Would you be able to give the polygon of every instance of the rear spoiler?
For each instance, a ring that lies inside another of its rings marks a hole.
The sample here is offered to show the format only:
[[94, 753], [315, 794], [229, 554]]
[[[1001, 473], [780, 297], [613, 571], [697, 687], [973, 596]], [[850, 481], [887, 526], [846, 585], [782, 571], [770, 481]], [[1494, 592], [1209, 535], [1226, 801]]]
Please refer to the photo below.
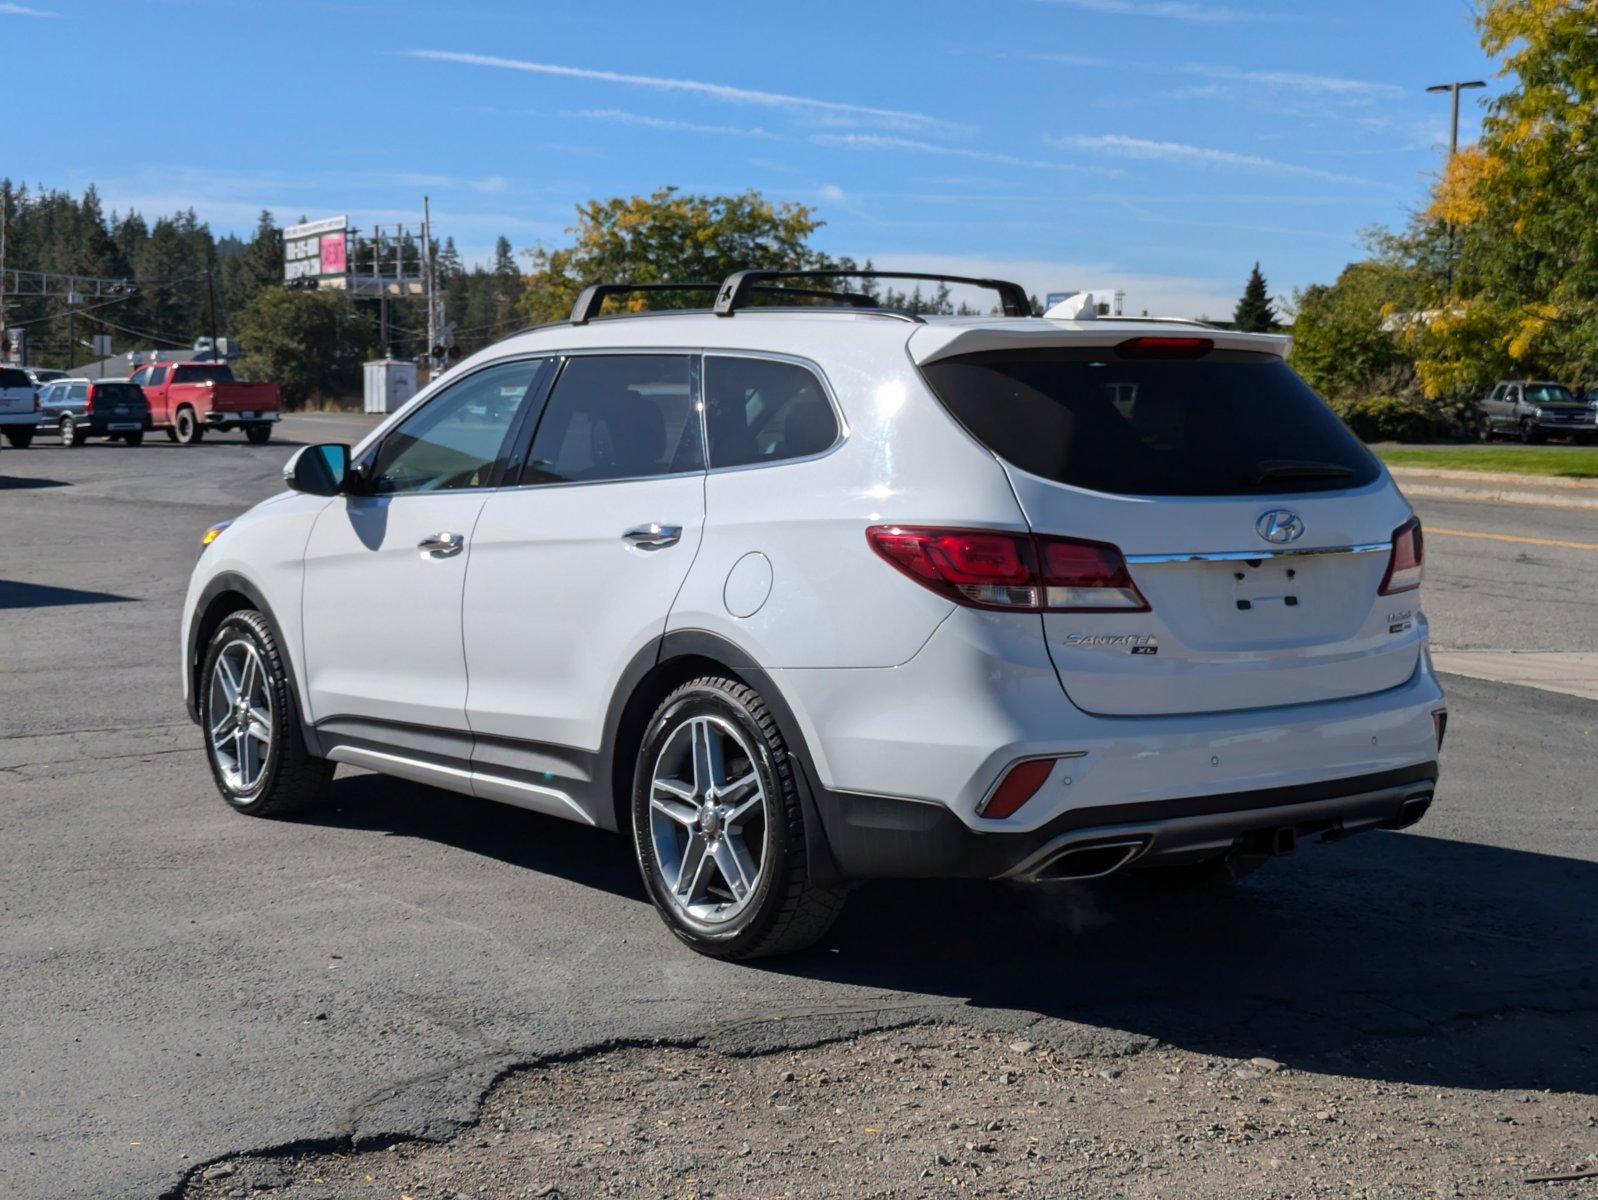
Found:
[[915, 363], [924, 364], [951, 357], [991, 351], [1016, 350], [1053, 347], [1110, 347], [1138, 337], [1197, 336], [1212, 340], [1217, 349], [1249, 351], [1285, 358], [1293, 343], [1290, 335], [1245, 333], [1191, 324], [1120, 321], [1101, 318], [1092, 321], [1072, 322], [1033, 320], [1010, 324], [966, 325], [931, 323], [918, 327], [908, 341], [908, 352]]

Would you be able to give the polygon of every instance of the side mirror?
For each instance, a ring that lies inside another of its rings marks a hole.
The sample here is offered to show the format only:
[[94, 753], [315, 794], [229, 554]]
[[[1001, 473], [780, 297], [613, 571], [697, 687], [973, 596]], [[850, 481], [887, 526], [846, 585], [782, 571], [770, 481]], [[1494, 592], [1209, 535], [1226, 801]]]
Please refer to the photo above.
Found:
[[284, 470], [284, 480], [291, 490], [319, 496], [335, 496], [346, 490], [350, 465], [350, 448], [348, 444], [326, 443], [306, 447], [297, 452], [287, 463]]

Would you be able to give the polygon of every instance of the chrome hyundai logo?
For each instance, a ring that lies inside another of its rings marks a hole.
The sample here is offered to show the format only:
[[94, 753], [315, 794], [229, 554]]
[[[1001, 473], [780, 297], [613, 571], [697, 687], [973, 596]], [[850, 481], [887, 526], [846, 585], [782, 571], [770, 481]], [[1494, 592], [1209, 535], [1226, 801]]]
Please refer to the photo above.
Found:
[[1256, 529], [1261, 539], [1274, 544], [1285, 544], [1299, 539], [1305, 533], [1305, 526], [1301, 518], [1295, 513], [1289, 510], [1272, 510], [1261, 515], [1256, 522]]

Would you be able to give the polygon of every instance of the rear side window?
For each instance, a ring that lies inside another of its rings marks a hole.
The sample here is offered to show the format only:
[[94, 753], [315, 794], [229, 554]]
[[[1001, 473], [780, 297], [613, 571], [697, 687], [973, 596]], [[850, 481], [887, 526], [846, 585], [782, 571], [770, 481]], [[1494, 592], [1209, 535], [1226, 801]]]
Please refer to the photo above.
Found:
[[829, 449], [840, 435], [836, 415], [817, 376], [807, 368], [788, 362], [749, 358], [708, 356], [705, 363], [706, 424], [709, 441], [709, 461], [712, 468], [771, 463], [813, 455]]
[[568, 360], [556, 382], [538, 427], [521, 483], [589, 482], [646, 477], [704, 469], [704, 459], [691, 361], [687, 356], [665, 355], [576, 356]]
[[1340, 490], [1367, 485], [1380, 477], [1377, 462], [1320, 398], [1278, 357], [1253, 353], [1216, 350], [1195, 361], [1122, 360], [1112, 347], [990, 352], [927, 364], [922, 371], [945, 406], [968, 431], [1001, 458], [1030, 473], [1068, 485], [1108, 493], [1140, 495], [1242, 495]]
[[13, 368], [0, 368], [0, 388], [25, 388], [32, 389], [34, 385], [29, 376], [23, 371]]

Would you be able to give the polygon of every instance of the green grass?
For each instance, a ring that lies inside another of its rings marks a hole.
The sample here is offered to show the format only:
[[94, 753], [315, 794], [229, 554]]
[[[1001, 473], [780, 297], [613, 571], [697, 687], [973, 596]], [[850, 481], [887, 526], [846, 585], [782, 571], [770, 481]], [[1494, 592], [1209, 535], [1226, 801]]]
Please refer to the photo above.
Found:
[[1511, 473], [1516, 474], [1598, 479], [1598, 447], [1544, 446], [1382, 446], [1372, 447], [1389, 466], [1431, 468]]

